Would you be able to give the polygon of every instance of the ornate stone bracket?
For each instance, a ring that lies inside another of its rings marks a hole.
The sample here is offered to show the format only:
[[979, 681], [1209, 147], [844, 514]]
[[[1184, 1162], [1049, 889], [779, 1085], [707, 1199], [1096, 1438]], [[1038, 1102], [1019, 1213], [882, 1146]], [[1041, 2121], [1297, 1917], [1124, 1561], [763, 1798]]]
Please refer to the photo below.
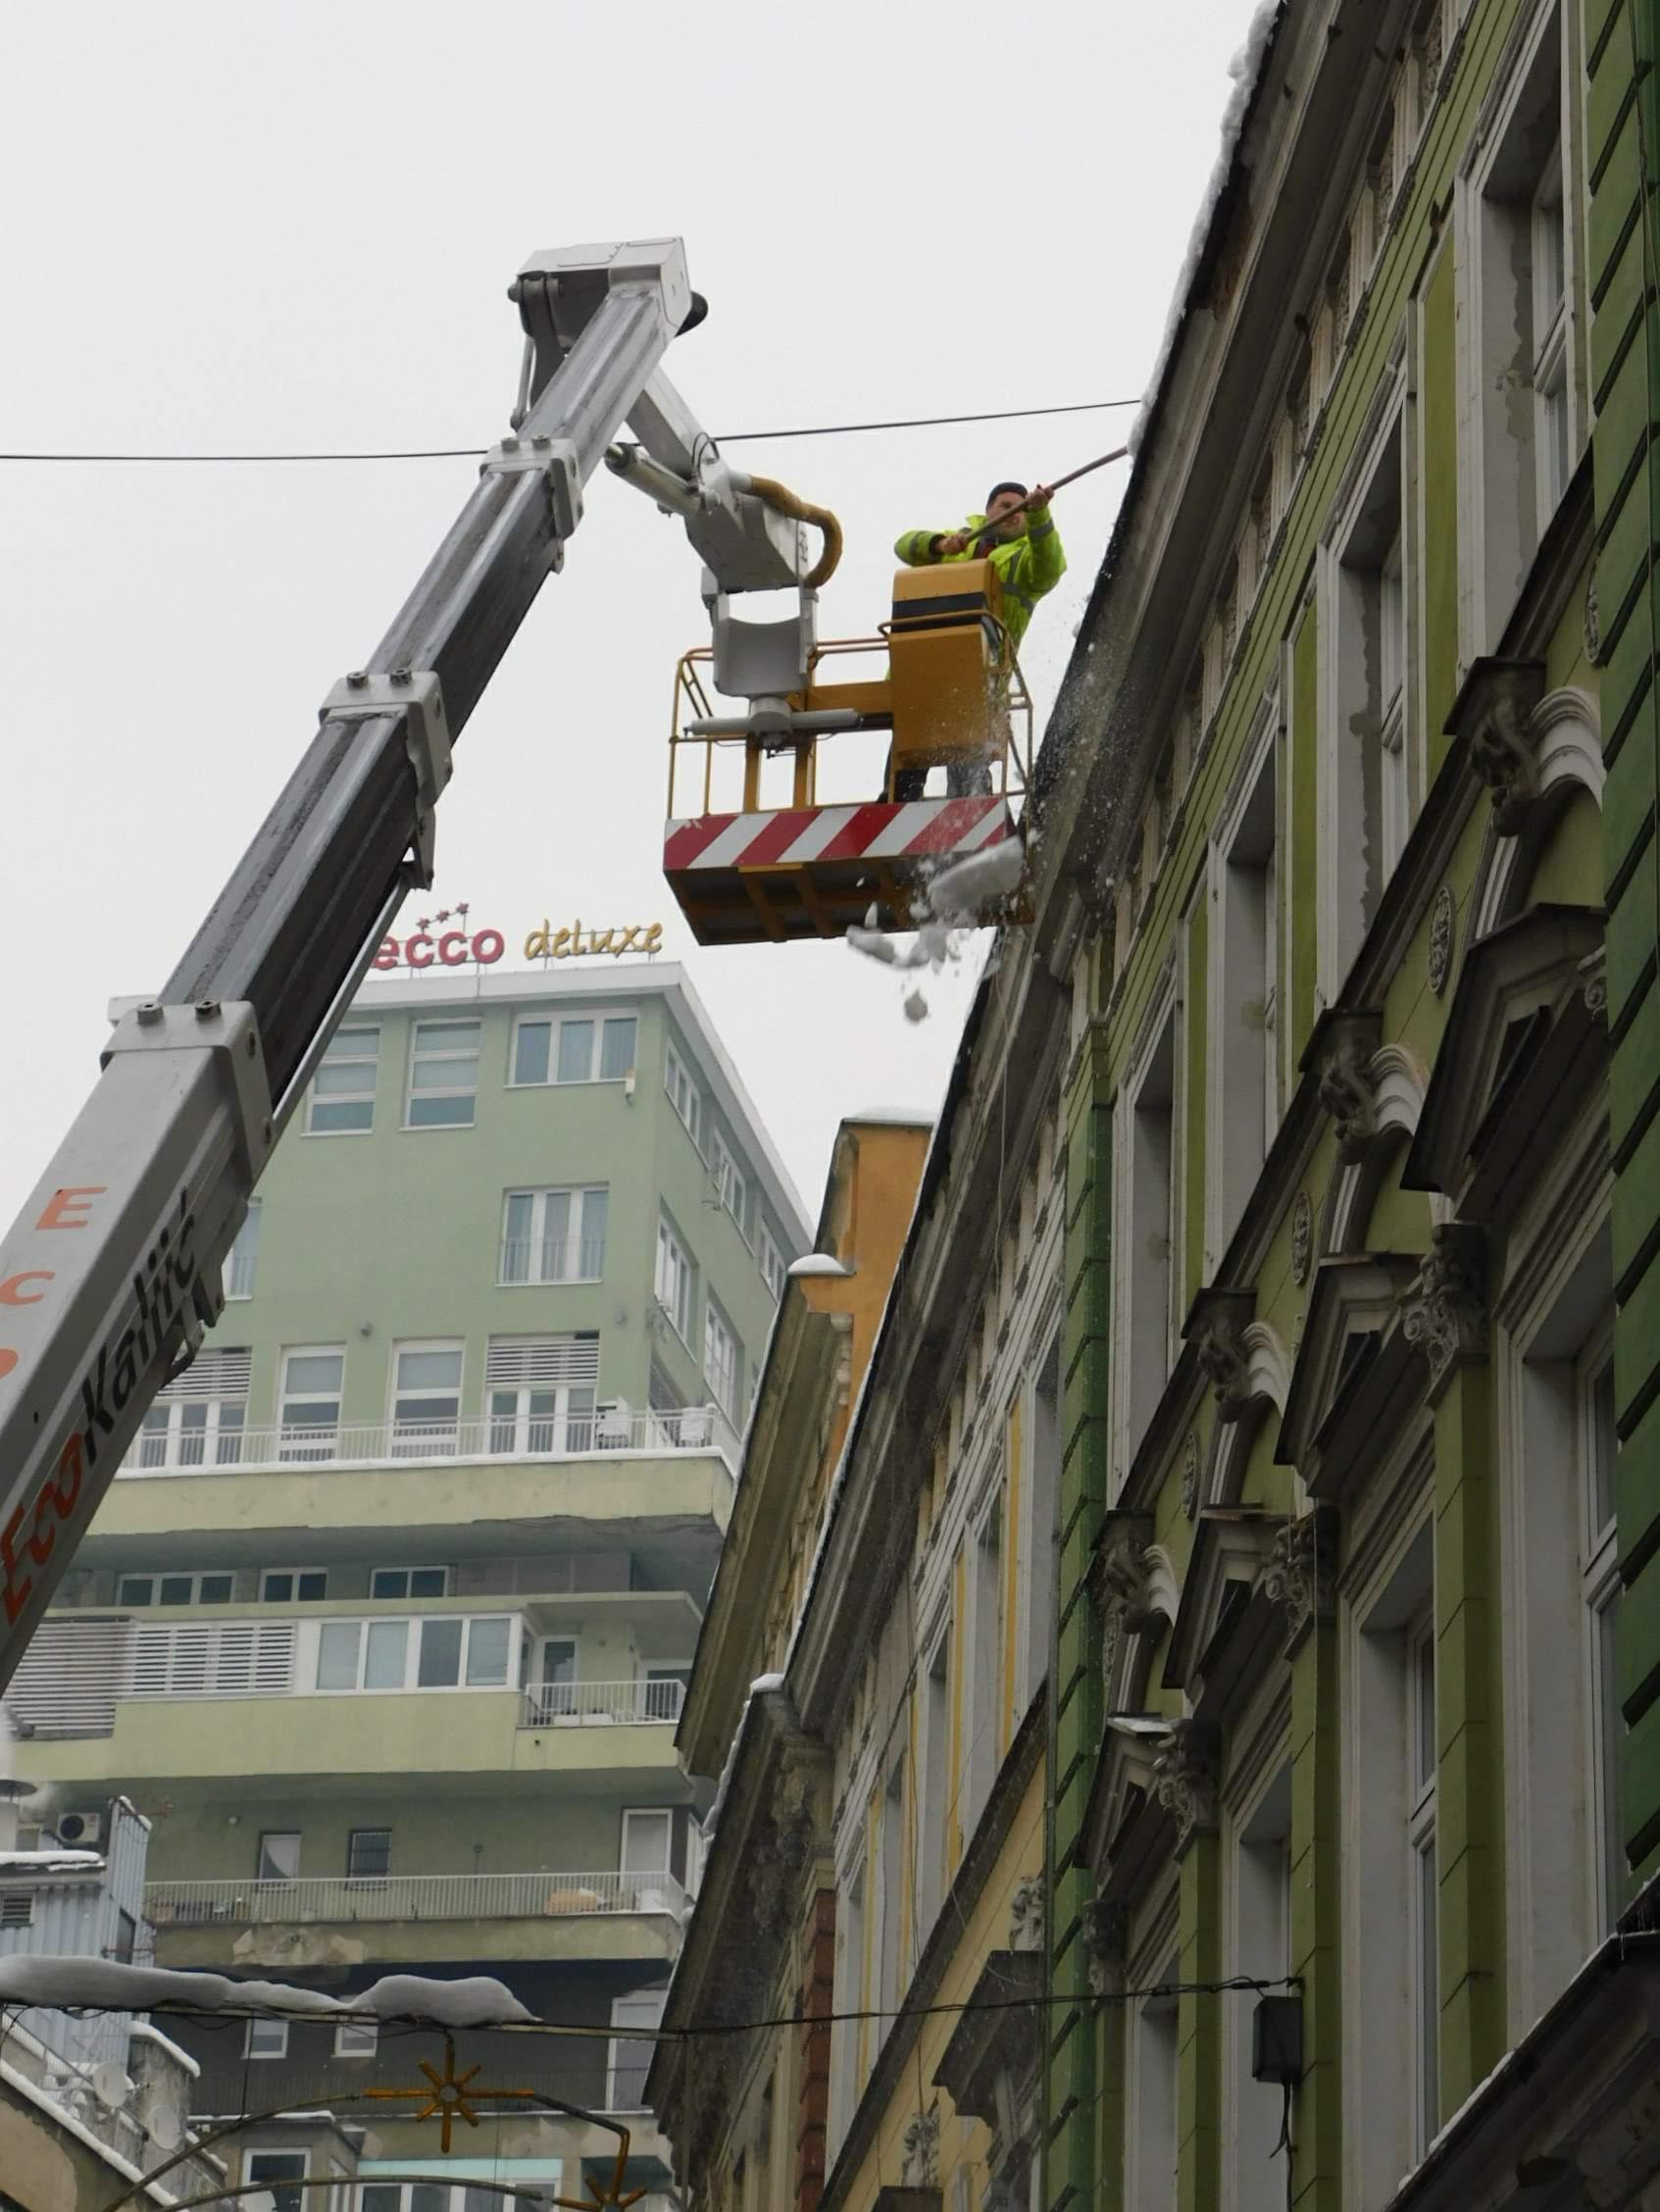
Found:
[[1377, 1106], [1371, 1063], [1382, 1041], [1382, 1019], [1375, 1011], [1329, 1016], [1318, 1042], [1318, 1093], [1322, 1107], [1334, 1123], [1338, 1159], [1351, 1165], [1363, 1157], [1377, 1132]]
[[1212, 1286], [1198, 1292], [1186, 1331], [1202, 1373], [1213, 1386], [1220, 1420], [1232, 1423], [1242, 1417], [1251, 1399], [1249, 1357], [1242, 1335], [1255, 1311], [1255, 1293]]
[[915, 2114], [907, 2124], [903, 2134], [901, 2179], [906, 2187], [931, 2188], [939, 2187], [939, 2155], [941, 2127], [938, 2103], [935, 2099], [926, 2111]]
[[1467, 1222], [1435, 1226], [1432, 1232], [1432, 1246], [1415, 1281], [1401, 1301], [1405, 1339], [1423, 1353], [1429, 1367], [1429, 1396], [1434, 1403], [1456, 1368], [1486, 1358], [1488, 1343], [1486, 1239], [1481, 1227]]
[[1081, 1936], [1090, 1991], [1097, 1996], [1110, 1994], [1122, 1986], [1128, 1952], [1129, 1915], [1127, 1906], [1097, 1898], [1087, 1901], [1082, 1908]]
[[1124, 1638], [1142, 1632], [1153, 1617], [1146, 1550], [1152, 1535], [1151, 1516], [1134, 1515], [1121, 1518], [1110, 1528], [1099, 1550], [1096, 1572], [1103, 1617], [1102, 1681], [1110, 1689]]
[[1044, 1880], [1040, 1872], [1023, 1878], [1012, 1893], [1008, 1947], [1015, 1952], [1041, 1952], [1044, 1946], [1045, 1905]]
[[1295, 1650], [1312, 1623], [1331, 1619], [1334, 1611], [1334, 1586], [1337, 1556], [1337, 1520], [1331, 1508], [1317, 1507], [1297, 1518], [1287, 1521], [1279, 1533], [1261, 1578], [1261, 1588], [1270, 1601], [1285, 1609], [1287, 1648]]
[[1178, 1852], [1182, 1852], [1195, 1835], [1214, 1832], [1217, 1822], [1220, 1757], [1220, 1732], [1214, 1724], [1187, 1717], [1174, 1724], [1169, 1745], [1154, 1762], [1154, 1789], [1159, 1802], [1172, 1816], [1178, 1828]]
[[1449, 719], [1449, 726], [1465, 739], [1472, 768], [1492, 794], [1495, 824], [1502, 834], [1514, 834], [1521, 828], [1535, 792], [1534, 749], [1529, 721], [1545, 692], [1546, 674], [1543, 662], [1484, 657], [1473, 664]]

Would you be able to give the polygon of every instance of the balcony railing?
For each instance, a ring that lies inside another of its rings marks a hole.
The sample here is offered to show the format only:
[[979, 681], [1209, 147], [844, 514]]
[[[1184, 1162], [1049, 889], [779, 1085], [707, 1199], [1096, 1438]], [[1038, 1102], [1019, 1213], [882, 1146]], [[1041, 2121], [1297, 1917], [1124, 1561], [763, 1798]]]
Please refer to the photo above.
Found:
[[599, 1281], [604, 1277], [605, 1238], [569, 1237], [502, 1239], [499, 1282], [504, 1285], [544, 1284]]
[[145, 1885], [145, 1913], [159, 1931], [205, 1924], [311, 1924], [657, 1914], [679, 1918], [688, 1900], [683, 1886], [669, 1873], [524, 1873], [230, 1881], [219, 1880], [160, 1882]]
[[641, 1679], [620, 1682], [544, 1683], [531, 1685], [523, 1692], [522, 1728], [597, 1725], [638, 1725], [678, 1722], [684, 1702], [684, 1685], [675, 1678]]
[[286, 1470], [301, 1466], [368, 1467], [380, 1464], [440, 1463], [528, 1459], [562, 1460], [661, 1453], [717, 1453], [735, 1475], [741, 1451], [733, 1427], [717, 1405], [563, 1416], [488, 1415], [424, 1422], [277, 1426], [221, 1431], [205, 1455], [199, 1438], [180, 1437], [153, 1438], [134, 1445], [119, 1470], [125, 1477]]

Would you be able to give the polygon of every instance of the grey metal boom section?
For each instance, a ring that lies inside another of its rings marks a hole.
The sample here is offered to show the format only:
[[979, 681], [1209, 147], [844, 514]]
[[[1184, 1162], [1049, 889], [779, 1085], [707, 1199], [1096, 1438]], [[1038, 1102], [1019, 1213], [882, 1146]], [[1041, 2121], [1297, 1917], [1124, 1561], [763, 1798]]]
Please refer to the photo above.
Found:
[[581, 490], [685, 318], [690, 297], [678, 239], [538, 256], [514, 288], [528, 331], [536, 306], [559, 299], [558, 356], [514, 437], [493, 449], [465, 506], [369, 663], [331, 692], [316, 735], [160, 995], [123, 1018], [89, 1100], [0, 1248], [0, 1689], [4, 1686], [153, 1398], [222, 1311], [222, 1266], [281, 1125], [368, 962], [404, 887], [429, 878], [432, 806], [448, 776], [450, 750], [581, 514]]

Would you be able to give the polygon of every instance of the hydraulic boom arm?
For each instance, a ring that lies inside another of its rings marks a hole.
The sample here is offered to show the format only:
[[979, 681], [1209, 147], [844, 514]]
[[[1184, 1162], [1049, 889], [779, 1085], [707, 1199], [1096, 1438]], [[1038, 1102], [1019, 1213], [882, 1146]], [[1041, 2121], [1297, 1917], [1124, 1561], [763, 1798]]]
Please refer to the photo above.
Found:
[[433, 807], [450, 776], [451, 748], [582, 513], [582, 488], [626, 420], [663, 470], [700, 491], [688, 529], [725, 589], [794, 583], [803, 571], [802, 530], [735, 484], [657, 367], [674, 336], [702, 315], [677, 239], [538, 255], [511, 288], [528, 339], [515, 432], [490, 451], [478, 483], [378, 647], [327, 695], [315, 737], [157, 1000], [138, 1006], [116, 1027], [91, 1095], [0, 1249], [0, 1687], [4, 1686], [156, 1392], [194, 1351], [223, 1307], [222, 1267], [272, 1149], [407, 888], [431, 882]]

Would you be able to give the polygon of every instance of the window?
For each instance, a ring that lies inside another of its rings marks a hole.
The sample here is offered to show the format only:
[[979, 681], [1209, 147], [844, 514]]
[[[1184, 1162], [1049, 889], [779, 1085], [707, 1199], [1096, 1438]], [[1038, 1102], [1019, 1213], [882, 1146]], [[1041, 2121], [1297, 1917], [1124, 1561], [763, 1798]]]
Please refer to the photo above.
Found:
[[910, 1859], [906, 1831], [905, 1763], [902, 1751], [890, 1767], [882, 1795], [880, 1848], [880, 1982], [878, 2002], [880, 2012], [892, 2013], [898, 2005], [904, 1966], [901, 1947], [905, 1875]]
[[665, 1058], [665, 1087], [671, 1102], [695, 1143], [699, 1140], [701, 1099], [695, 1084], [686, 1067], [673, 1046], [668, 1046]]
[[758, 1231], [757, 1249], [758, 1265], [764, 1283], [775, 1301], [781, 1297], [786, 1278], [785, 1265], [780, 1251], [770, 1231], [763, 1224]]
[[1434, 1620], [1426, 1613], [1406, 1633], [1407, 1747], [1408, 1761], [1407, 1835], [1411, 1854], [1409, 1884], [1410, 1926], [1408, 1974], [1411, 1983], [1416, 2088], [1414, 2154], [1421, 2159], [1438, 2129], [1438, 2026], [1439, 2022], [1435, 1825], [1436, 1775]]
[[832, 2009], [839, 2016], [832, 2025], [829, 2156], [834, 2158], [846, 2135], [863, 2086], [863, 2060], [867, 2023], [855, 2016], [865, 2009], [866, 1979], [865, 1866], [861, 1859], [838, 1884]]
[[391, 1830], [383, 1828], [350, 1830], [348, 1836], [346, 1875], [348, 1880], [382, 1880], [390, 1874]]
[[[538, 1722], [574, 1715], [577, 1711], [578, 1647], [575, 1637], [547, 1637], [542, 1639], [538, 1656], [534, 1718]], [[627, 1818], [625, 1814], [625, 1844], [627, 1839]]]
[[473, 1125], [475, 1113], [481, 1024], [477, 1020], [420, 1022], [415, 1025], [412, 1040], [406, 1125], [409, 1129]]
[[608, 2053], [606, 2107], [609, 2111], [635, 2111], [643, 2108], [645, 2083], [656, 2045], [649, 2036], [629, 2035], [629, 2030], [655, 2031], [661, 2023], [667, 1992], [666, 1987], [636, 1992], [613, 1998], [611, 2009], [612, 2034]]
[[[274, 2060], [285, 2058], [287, 2052], [289, 2023], [285, 2020], [250, 2019], [246, 2025], [244, 2056], [251, 2060]], [[304, 2177], [303, 2161], [291, 2171], [297, 2176]], [[276, 2178], [268, 2174], [260, 2178]]]
[[263, 1202], [259, 1197], [249, 1199], [245, 1216], [226, 1256], [224, 1275], [224, 1289], [226, 1299], [244, 1299], [253, 1294], [259, 1249]]
[[26, 1890], [9, 1890], [0, 1893], [0, 1928], [26, 1928], [32, 1926], [33, 1912], [33, 1893]]
[[608, 1204], [606, 1185], [509, 1191], [505, 1196], [500, 1277], [502, 1284], [564, 1282], [600, 1280], [604, 1275]]
[[1048, 1673], [1053, 1591], [1057, 1584], [1056, 1514], [1061, 1461], [1060, 1338], [1057, 1331], [1045, 1353], [1033, 1386], [1030, 1498], [1031, 1531], [1024, 1565], [1027, 1610], [1023, 1700], [1029, 1701]]
[[1586, 1735], [1587, 1796], [1591, 1807], [1592, 1925], [1599, 1937], [1612, 1932], [1623, 1900], [1626, 1872], [1618, 1813], [1618, 1781], [1623, 1721], [1620, 1709], [1617, 1630], [1621, 1585], [1617, 1552], [1615, 1479], [1617, 1440], [1612, 1341], [1606, 1327], [1577, 1364], [1578, 1460], [1582, 1509], [1581, 1591], [1590, 1713]]
[[362, 1133], [372, 1131], [377, 1078], [379, 1031], [376, 1026], [351, 1026], [341, 1027], [328, 1041], [312, 1081], [306, 1130], [311, 1133]]
[[319, 1634], [316, 1687], [319, 1692], [337, 1692], [506, 1686], [509, 1681], [510, 1624], [507, 1616], [444, 1616], [414, 1620], [326, 1621]]
[[692, 1264], [675, 1232], [665, 1219], [659, 1226], [655, 1285], [656, 1297], [684, 1343], [690, 1344], [695, 1309], [695, 1278]]
[[[307, 2158], [304, 2152], [251, 2152], [244, 2167], [244, 2179], [250, 2183], [262, 2182], [273, 2186], [274, 2212], [304, 2212], [313, 2192], [282, 2185], [303, 2181], [307, 2174]], [[250, 2033], [256, 2027], [281, 2026], [285, 2052], [286, 2023], [250, 2023]], [[260, 2055], [250, 2048], [249, 2055], [283, 2056], [283, 2050]]]
[[990, 1793], [1000, 1760], [1003, 1702], [1003, 1509], [1000, 1489], [974, 1532], [969, 1566], [970, 1615], [969, 1634], [972, 1640], [971, 1702], [961, 1815], [965, 1835], [973, 1830]]
[[626, 1808], [622, 1816], [622, 1849], [621, 1872], [631, 1875], [667, 1875], [671, 1869], [672, 1816], [669, 1810]]
[[512, 1082], [517, 1085], [621, 1081], [632, 1073], [635, 1064], [636, 1023], [634, 1017], [537, 1017], [521, 1019], [515, 1030]]
[[241, 1462], [251, 1373], [251, 1350], [246, 1347], [208, 1347], [199, 1352], [188, 1369], [162, 1389], [144, 1415], [137, 1441], [127, 1463], [142, 1472], [231, 1465]]
[[[1133, 2019], [1128, 2087], [1131, 2110], [1127, 2127], [1131, 2157], [1126, 2202], [1130, 2212], [1174, 2212], [1178, 2202], [1179, 2144], [1178, 2139], [1179, 2002], [1174, 1994], [1159, 1993], [1141, 1999]], [[1172, 1986], [1180, 1982], [1180, 1954], [1173, 1954], [1151, 1979], [1156, 1986]]]
[[1325, 663], [1325, 705], [1320, 772], [1322, 930], [1320, 987], [1327, 1003], [1334, 1002], [1377, 912], [1382, 893], [1399, 859], [1411, 822], [1411, 734], [1408, 716], [1408, 580], [1403, 575], [1406, 418], [1402, 401], [1375, 445], [1361, 489], [1335, 525], [1322, 555], [1321, 649]]
[[1176, 1018], [1174, 1004], [1164, 1021], [1128, 1107], [1126, 1198], [1128, 1296], [1128, 1431], [1124, 1454], [1126, 1466], [1148, 1423], [1171, 1370], [1177, 1289], [1175, 1129]]
[[[1290, 1766], [1282, 1766], [1250, 1813], [1236, 1826], [1232, 1858], [1232, 1972], [1241, 1978], [1275, 1983], [1290, 1974]], [[1254, 2082], [1251, 2069], [1253, 2001], [1248, 1998], [1223, 2015], [1230, 2039], [1231, 2109], [1225, 2121], [1226, 2138], [1233, 2145], [1232, 2212], [1279, 2212], [1283, 2200], [1283, 2180], [1276, 2158], [1283, 2119], [1283, 2098], [1279, 2087]]]
[[1279, 973], [1276, 729], [1274, 716], [1239, 808], [1213, 850], [1211, 871], [1209, 1114], [1207, 1272], [1215, 1273], [1243, 1212], [1279, 1125], [1278, 1053]]
[[1346, 1891], [1345, 1957], [1354, 1960], [1354, 2062], [1342, 2124], [1357, 2201], [1383, 2202], [1394, 2194], [1400, 2176], [1417, 2165], [1438, 2123], [1438, 1956], [1434, 1605], [1432, 1527], [1422, 1518], [1372, 1589], [1359, 1592], [1348, 1603], [1344, 1737], [1353, 1744], [1346, 1794], [1353, 1801], [1342, 1851]]
[[1553, 7], [1541, 15], [1536, 33], [1521, 53], [1479, 162], [1461, 187], [1461, 268], [1466, 275], [1471, 334], [1464, 400], [1471, 426], [1467, 482], [1462, 487], [1477, 549], [1467, 585], [1464, 659], [1494, 651], [1536, 549], [1559, 505], [1585, 437], [1576, 387], [1578, 276], [1574, 227], [1565, 221], [1564, 171], [1568, 133], [1578, 128], [1577, 102], [1563, 90], [1580, 79], [1579, 62], [1563, 70], [1564, 39], [1579, 36], [1575, 11]]
[[286, 1349], [282, 1356], [278, 1456], [281, 1461], [324, 1461], [335, 1458], [338, 1446], [344, 1356], [341, 1346], [305, 1346]]
[[229, 1603], [232, 1595], [233, 1578], [228, 1572], [200, 1574], [121, 1576], [118, 1583], [117, 1603], [124, 1608], [158, 1606], [183, 1606]]
[[417, 1599], [448, 1596], [451, 1592], [449, 1567], [377, 1569], [372, 1572], [369, 1593], [372, 1599]]
[[365, 2059], [374, 2057], [377, 2051], [378, 2037], [378, 2022], [372, 2020], [342, 2020], [337, 2027], [333, 2053], [337, 2058]]
[[598, 1332], [581, 1332], [565, 1335], [491, 1339], [487, 1350], [485, 1387], [489, 1423], [487, 1447], [492, 1454], [556, 1455], [594, 1449], [598, 1355]]
[[747, 1237], [748, 1182], [734, 1153], [720, 1131], [712, 1132], [710, 1164], [720, 1202], [731, 1216], [740, 1232]]
[[713, 1397], [729, 1419], [737, 1418], [741, 1354], [731, 1328], [712, 1296], [707, 1301], [704, 1333], [704, 1373]]
[[455, 1450], [458, 1440], [460, 1398], [464, 1353], [460, 1342], [430, 1342], [397, 1345], [394, 1350], [394, 1378], [392, 1411], [392, 1456], [422, 1456], [435, 1452]]
[[261, 1601], [269, 1603], [313, 1602], [325, 1600], [327, 1595], [327, 1570], [268, 1569], [262, 1573], [260, 1591]]
[[944, 1894], [951, 1785], [950, 1735], [949, 1623], [934, 1640], [924, 1679], [923, 1750], [924, 1778], [919, 1865], [917, 1880], [917, 1946], [927, 1942]]
[[264, 1832], [259, 1837], [256, 1865], [256, 1879], [261, 1882], [291, 1881], [298, 1878], [302, 1836], [300, 1832]]

